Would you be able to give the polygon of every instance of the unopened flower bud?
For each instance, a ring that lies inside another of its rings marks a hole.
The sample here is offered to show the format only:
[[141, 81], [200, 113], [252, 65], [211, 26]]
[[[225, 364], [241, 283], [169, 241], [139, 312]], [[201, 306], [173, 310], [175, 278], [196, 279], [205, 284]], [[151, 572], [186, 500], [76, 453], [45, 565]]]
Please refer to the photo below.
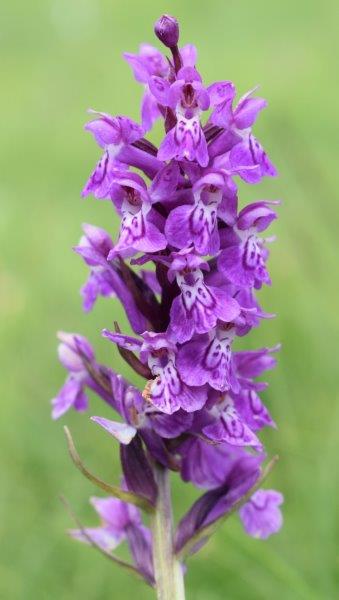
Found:
[[164, 13], [158, 20], [155, 24], [154, 29], [155, 33], [158, 38], [163, 44], [169, 48], [175, 47], [177, 45], [179, 38], [179, 26], [177, 20], [173, 17]]

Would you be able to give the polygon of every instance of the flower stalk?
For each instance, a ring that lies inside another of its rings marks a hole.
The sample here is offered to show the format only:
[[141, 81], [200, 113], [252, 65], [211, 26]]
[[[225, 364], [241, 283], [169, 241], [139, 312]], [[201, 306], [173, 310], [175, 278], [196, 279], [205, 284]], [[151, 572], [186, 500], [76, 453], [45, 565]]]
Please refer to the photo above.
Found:
[[154, 469], [155, 477], [158, 487], [158, 495], [155, 510], [151, 518], [151, 528], [153, 536], [153, 558], [155, 581], [157, 596], [158, 600], [185, 600], [183, 568], [176, 556], [174, 550], [173, 525], [169, 471], [163, 467], [158, 463], [154, 463]]

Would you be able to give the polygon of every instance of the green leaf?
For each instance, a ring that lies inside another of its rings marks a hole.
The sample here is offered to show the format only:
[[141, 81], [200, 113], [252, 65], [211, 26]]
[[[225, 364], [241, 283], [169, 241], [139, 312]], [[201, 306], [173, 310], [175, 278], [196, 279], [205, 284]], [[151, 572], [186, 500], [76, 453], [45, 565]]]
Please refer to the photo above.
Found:
[[149, 513], [153, 513], [154, 508], [149, 500], [132, 492], [128, 492], [120, 488], [120, 487], [109, 484], [99, 478], [93, 474], [85, 467], [78, 454], [76, 449], [69, 429], [65, 426], [64, 429], [67, 441], [69, 453], [73, 462], [83, 475], [98, 487], [113, 496], [118, 498], [124, 502], [132, 504]]

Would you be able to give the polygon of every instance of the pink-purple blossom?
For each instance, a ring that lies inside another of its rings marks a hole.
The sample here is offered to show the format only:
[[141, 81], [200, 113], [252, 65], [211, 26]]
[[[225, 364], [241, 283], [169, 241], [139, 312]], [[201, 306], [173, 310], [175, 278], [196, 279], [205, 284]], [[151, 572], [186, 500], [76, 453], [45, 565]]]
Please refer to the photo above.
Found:
[[[282, 495], [272, 490], [258, 490], [248, 499], [247, 493], [259, 482], [266, 454], [259, 434], [263, 427], [275, 427], [274, 407], [267, 408], [261, 395], [268, 385], [257, 378], [277, 363], [273, 355], [280, 347], [240, 350], [239, 340], [260, 325], [261, 319], [273, 317], [262, 309], [255, 294], [265, 284], [270, 284], [268, 243], [274, 238], [265, 232], [276, 218], [277, 201], [255, 200], [244, 206], [237, 190], [239, 178], [252, 185], [264, 177], [277, 175], [275, 168], [251, 130], [259, 114], [268, 104], [252, 90], [236, 101], [236, 86], [230, 81], [204, 82], [197, 68], [197, 52], [193, 45], [178, 48], [178, 22], [166, 14], [155, 25], [156, 35], [171, 52], [168, 58], [150, 44], [141, 45], [138, 53], [123, 54], [143, 92], [140, 125], [127, 117], [93, 112], [93, 119], [85, 126], [103, 153], [84, 187], [83, 195], [108, 200], [113, 221], [106, 218], [106, 230], [93, 225], [83, 224], [83, 235], [75, 248], [90, 272], [81, 292], [85, 312], [91, 310], [99, 296], [120, 300], [133, 333], [121, 332], [119, 322], [113, 326], [114, 312], [102, 336], [117, 348], [129, 368], [144, 379], [140, 389], [109, 367], [98, 363], [88, 340], [77, 334], [60, 334], [59, 359], [68, 373], [66, 382], [52, 402], [52, 417], [58, 418], [71, 408], [81, 412], [88, 408], [88, 390], [92, 390], [113, 409], [112, 417], [91, 416], [119, 445], [125, 489], [154, 506], [158, 491], [152, 468], [154, 462], [181, 474], [182, 479], [207, 490], [180, 521], [175, 540], [178, 551], [202, 528], [219, 520], [247, 499], [238, 512], [248, 535], [265, 538], [280, 529]], [[137, 509], [115, 498], [90, 499], [102, 522], [99, 527], [72, 531], [71, 535], [84, 542], [91, 539], [108, 553], [126, 538], [136, 567], [149, 582], [153, 582], [152, 535], [143, 525]], [[144, 136], [158, 118], [163, 120], [164, 133], [158, 148]], [[112, 225], [115, 214], [121, 220], [118, 233]]]

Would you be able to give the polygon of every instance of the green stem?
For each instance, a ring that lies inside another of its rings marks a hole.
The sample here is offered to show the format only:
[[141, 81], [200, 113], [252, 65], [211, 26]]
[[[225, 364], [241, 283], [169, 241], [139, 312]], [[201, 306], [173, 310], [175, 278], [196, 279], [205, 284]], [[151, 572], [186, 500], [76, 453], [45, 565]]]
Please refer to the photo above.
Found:
[[181, 565], [174, 553], [173, 540], [173, 524], [169, 476], [169, 471], [157, 463], [154, 465], [154, 473], [158, 487], [158, 496], [155, 511], [151, 517], [153, 538], [153, 559], [157, 596], [158, 600], [185, 600], [183, 573]]

